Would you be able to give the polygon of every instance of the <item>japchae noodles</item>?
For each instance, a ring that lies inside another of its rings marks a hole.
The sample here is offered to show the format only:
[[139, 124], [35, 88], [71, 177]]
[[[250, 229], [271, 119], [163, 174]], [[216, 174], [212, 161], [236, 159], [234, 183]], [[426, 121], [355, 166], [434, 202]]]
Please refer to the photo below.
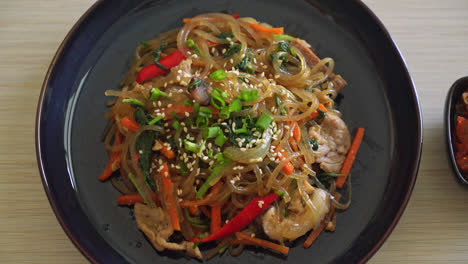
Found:
[[[184, 20], [183, 28], [169, 31], [143, 42], [137, 47], [129, 70], [121, 82], [121, 90], [108, 90], [109, 122], [104, 141], [110, 155], [110, 161], [99, 179], [103, 181], [108, 179], [122, 193], [117, 199], [119, 205], [134, 206], [137, 224], [159, 252], [165, 249], [184, 251], [191, 256], [202, 258], [199, 248], [211, 248], [203, 257], [209, 258], [228, 250], [233, 255], [240, 254], [245, 245], [256, 245], [287, 254], [289, 248], [284, 245], [312, 231], [303, 246], [308, 247], [323, 229], [335, 230], [337, 211], [345, 210], [350, 206], [351, 194], [349, 171], [362, 138], [363, 129], [359, 127], [352, 143], [348, 129], [333, 101], [347, 82], [339, 75], [334, 74], [334, 60], [330, 58], [319, 59], [304, 40], [284, 34], [282, 28], [275, 28], [251, 18], [217, 13], [211, 13]], [[346, 197], [341, 198], [339, 188]]]

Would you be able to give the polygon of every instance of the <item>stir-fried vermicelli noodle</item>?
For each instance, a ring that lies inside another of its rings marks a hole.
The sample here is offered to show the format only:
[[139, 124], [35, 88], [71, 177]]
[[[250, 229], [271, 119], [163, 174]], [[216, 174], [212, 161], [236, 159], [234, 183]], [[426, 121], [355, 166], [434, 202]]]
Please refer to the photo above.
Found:
[[[303, 246], [308, 247], [323, 229], [334, 231], [336, 223], [336, 210], [347, 210], [351, 201], [351, 188], [348, 175], [363, 134], [363, 129], [359, 127], [352, 143], [348, 129], [335, 105], [334, 99], [346, 83], [342, 77], [333, 73], [335, 61], [331, 58], [319, 59], [304, 40], [284, 34], [282, 28], [275, 28], [251, 18], [215, 13], [184, 19], [184, 27], [161, 34], [138, 45], [129, 70], [121, 82], [121, 90], [108, 90], [110, 111], [107, 116], [109, 121], [104, 142], [110, 153], [110, 161], [99, 179], [103, 181], [109, 179], [114, 187], [123, 194], [117, 198], [119, 205], [134, 206], [137, 225], [159, 251], [166, 249], [183, 251], [191, 256], [202, 257], [199, 247], [211, 249], [204, 255], [207, 259], [228, 249], [232, 255], [240, 254], [245, 245], [256, 245], [287, 253], [285, 242], [294, 240], [313, 230]], [[346, 192], [346, 197], [340, 200], [339, 188]]]

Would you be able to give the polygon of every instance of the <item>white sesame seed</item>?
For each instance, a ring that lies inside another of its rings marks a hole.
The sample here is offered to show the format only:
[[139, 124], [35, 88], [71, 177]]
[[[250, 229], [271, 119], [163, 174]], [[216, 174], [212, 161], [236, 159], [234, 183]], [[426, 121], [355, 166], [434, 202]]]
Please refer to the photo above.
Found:
[[179, 76], [176, 77], [177, 81], [181, 81], [181, 76], [177, 75]]
[[[231, 57], [230, 62], [232, 65], [234, 62], [234, 61]], [[234, 69], [234, 68], [233, 67], [233, 69]]]
[[191, 115], [187, 112], [185, 112], [185, 116], [188, 117]]
[[258, 207], [261, 208], [262, 208], [262, 207], [264, 203], [264, 202], [265, 201], [261, 200], [259, 201], [258, 202]]
[[143, 150], [139, 150], [139, 154], [143, 154]]
[[222, 50], [222, 54], [225, 54], [226, 50], [225, 48]]
[[164, 85], [164, 87], [167, 87], [167, 84], [169, 83], [165, 82]]
[[212, 46], [211, 53], [215, 53], [215, 48], [213, 47]]

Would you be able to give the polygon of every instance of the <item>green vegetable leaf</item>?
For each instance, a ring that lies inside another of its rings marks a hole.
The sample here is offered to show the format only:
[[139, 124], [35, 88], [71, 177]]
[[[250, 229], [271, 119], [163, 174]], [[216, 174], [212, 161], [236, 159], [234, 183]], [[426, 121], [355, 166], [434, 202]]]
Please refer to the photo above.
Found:
[[163, 51], [167, 46], [167, 43], [163, 40], [162, 39], [160, 47], [153, 53], [154, 61], [157, 66], [162, 69], [166, 71], [169, 69], [167, 68], [161, 64], [160, 65], [159, 59], [160, 61], [160, 56]]
[[200, 49], [196, 43], [192, 39], [188, 39], [187, 42], [187, 46], [191, 49], [197, 54], [200, 55], [201, 53]]
[[226, 58], [231, 56], [237, 53], [241, 50], [241, 44], [238, 43], [234, 43], [230, 45], [224, 54], [225, 59]]
[[138, 163], [141, 169], [144, 176], [145, 181], [150, 188], [156, 191], [156, 186], [153, 180], [150, 176], [151, 161], [152, 147], [156, 138], [158, 137], [158, 133], [153, 131], [143, 131], [137, 139], [135, 145], [137, 153], [139, 157]]
[[314, 138], [313, 137], [310, 141], [311, 146], [312, 144], [312, 148], [314, 151], [318, 150], [319, 146], [317, 140]]
[[228, 32], [223, 32], [219, 34], [218, 37], [218, 38], [225, 39], [229, 38], [233, 39], [234, 37], [234, 35], [232, 33]]
[[253, 67], [251, 63], [252, 62], [252, 58], [249, 56], [247, 56], [245, 57], [234, 67], [240, 71], [245, 72], [251, 74], [252, 74], [255, 72]]
[[134, 118], [137, 123], [141, 126], [147, 125], [148, 124], [150, 120], [149, 120], [146, 112], [143, 108], [139, 107], [138, 107], [136, 111], [134, 113]]

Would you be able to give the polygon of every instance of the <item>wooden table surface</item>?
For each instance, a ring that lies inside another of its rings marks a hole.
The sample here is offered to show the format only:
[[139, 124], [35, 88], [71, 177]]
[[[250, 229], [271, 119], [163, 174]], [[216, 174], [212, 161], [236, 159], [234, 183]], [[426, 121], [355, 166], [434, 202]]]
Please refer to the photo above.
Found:
[[[417, 88], [423, 113], [424, 129], [424, 148], [417, 182], [412, 197], [406, 210], [395, 230], [370, 263], [445, 263], [450, 262], [468, 263], [468, 190], [457, 184], [446, 157], [443, 124], [443, 108], [445, 95], [451, 84], [458, 78], [468, 74], [468, 0], [400, 0], [396, 1], [374, 0], [364, 0], [389, 29], [404, 56]], [[55, 218], [42, 187], [36, 163], [34, 140], [35, 112], [42, 82], [53, 55], [68, 31], [77, 20], [92, 4], [94, 0], [15, 0], [0, 2], [0, 226], [0, 263], [86, 263], [87, 261], [69, 240]]]

